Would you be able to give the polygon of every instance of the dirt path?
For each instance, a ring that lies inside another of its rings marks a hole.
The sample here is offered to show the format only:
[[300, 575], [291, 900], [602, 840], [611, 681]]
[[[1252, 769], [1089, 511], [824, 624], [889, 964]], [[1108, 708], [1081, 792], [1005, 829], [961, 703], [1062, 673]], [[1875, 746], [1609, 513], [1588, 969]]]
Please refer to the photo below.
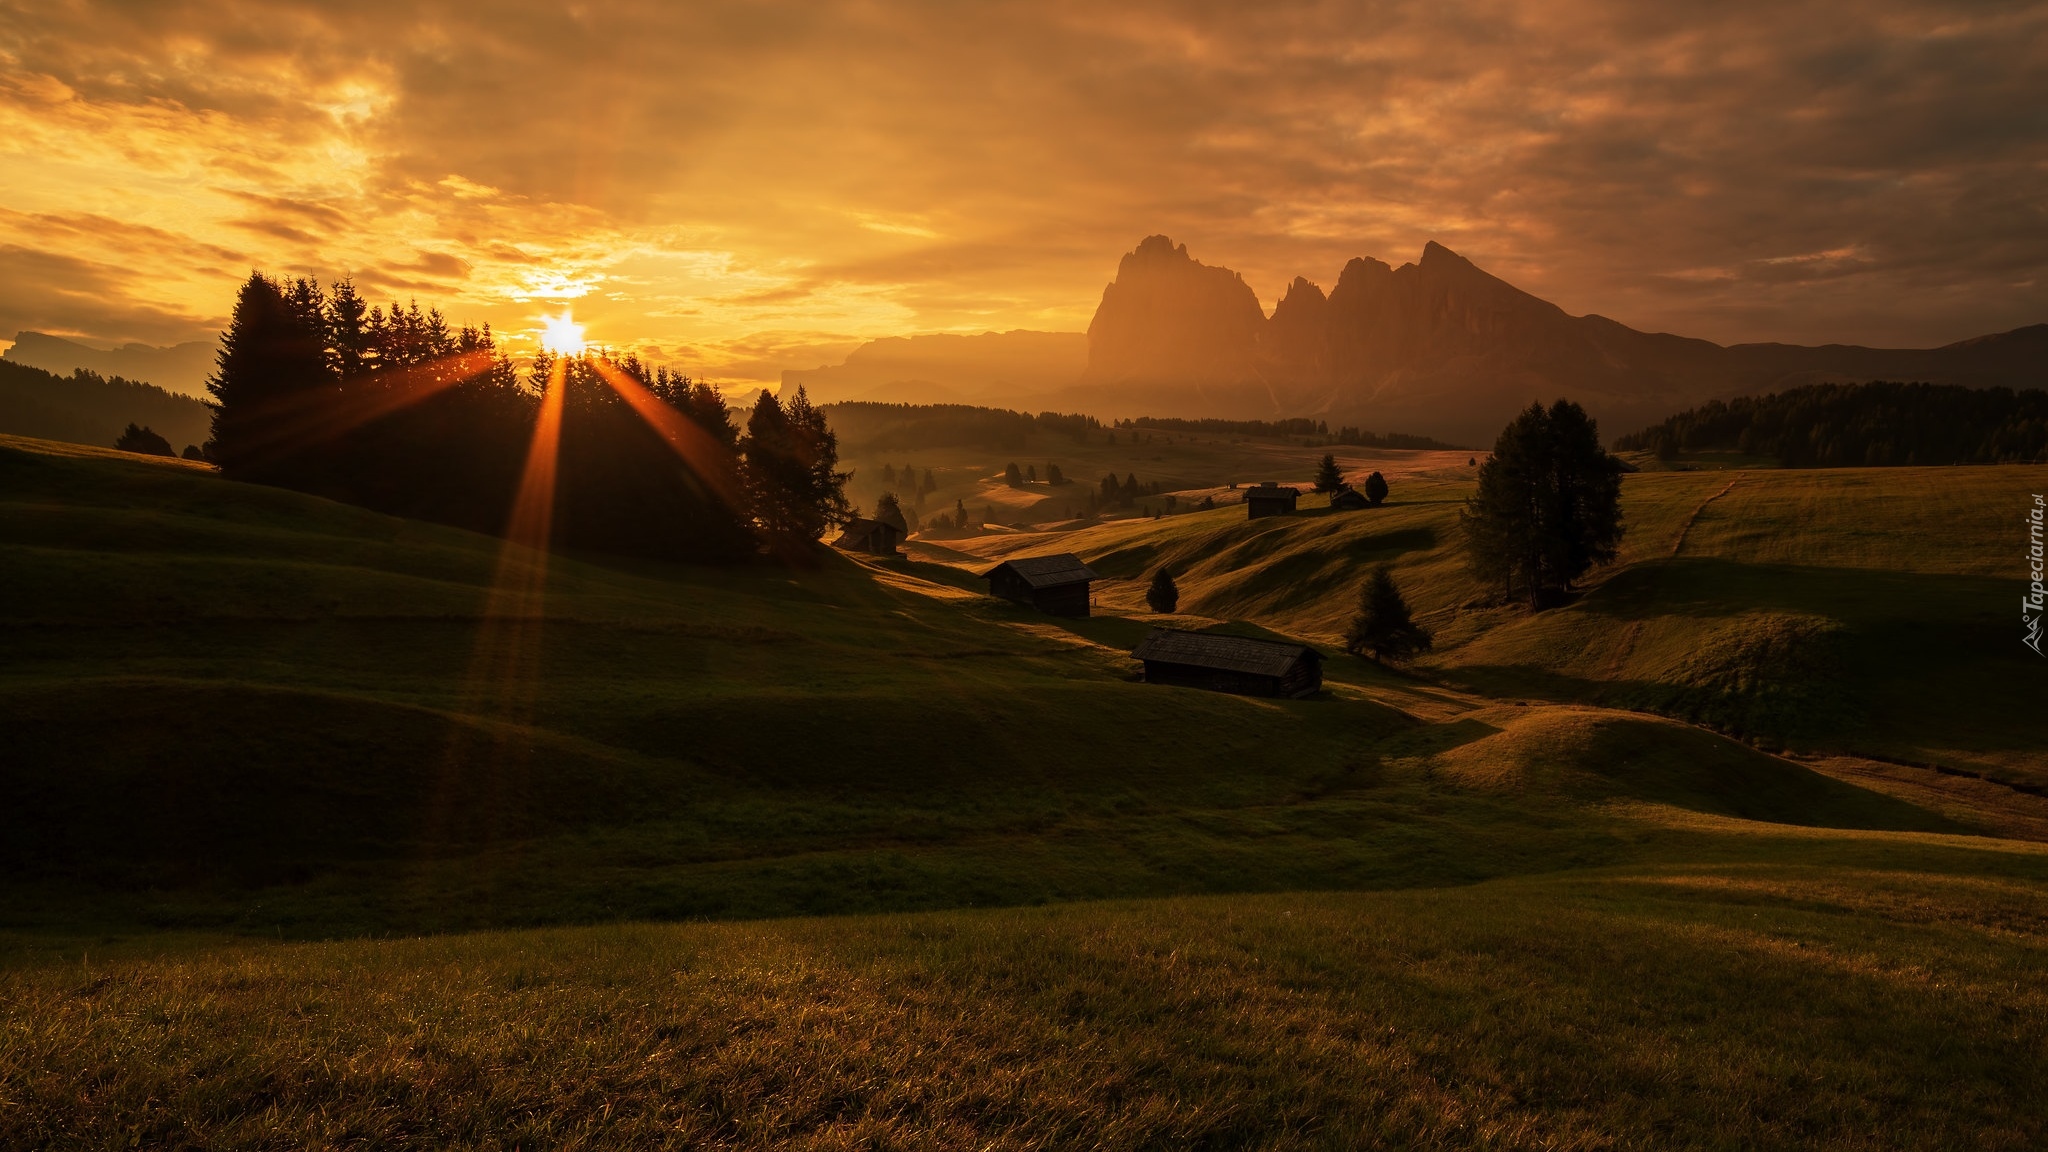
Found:
[[1671, 548], [1669, 555], [1676, 556], [1684, 545], [1694, 525], [1707, 506], [1724, 496], [1738, 484], [1742, 478], [1738, 477], [1729, 481], [1727, 485], [1696, 507], [1681, 529]]

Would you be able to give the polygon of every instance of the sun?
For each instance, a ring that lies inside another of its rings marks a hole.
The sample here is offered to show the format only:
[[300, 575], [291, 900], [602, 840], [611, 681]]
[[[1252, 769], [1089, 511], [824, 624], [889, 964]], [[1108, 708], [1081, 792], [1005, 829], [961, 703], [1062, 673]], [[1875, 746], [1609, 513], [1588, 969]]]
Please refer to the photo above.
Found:
[[570, 313], [566, 311], [559, 316], [543, 318], [541, 341], [543, 348], [556, 355], [577, 356], [585, 352], [584, 326], [573, 322]]

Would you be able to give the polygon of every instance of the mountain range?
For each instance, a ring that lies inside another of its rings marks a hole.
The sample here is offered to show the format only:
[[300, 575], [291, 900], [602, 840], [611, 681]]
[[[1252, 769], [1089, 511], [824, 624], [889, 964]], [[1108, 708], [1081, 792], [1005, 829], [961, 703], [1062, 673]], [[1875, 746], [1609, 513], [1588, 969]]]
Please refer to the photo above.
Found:
[[41, 332], [21, 331], [3, 356], [6, 360], [66, 376], [80, 368], [104, 376], [148, 383], [170, 392], [204, 398], [206, 380], [212, 372], [219, 347], [218, 341], [197, 341], [164, 347], [133, 343], [107, 351]]
[[1330, 290], [1296, 277], [1269, 316], [1239, 273], [1200, 262], [1166, 236], [1151, 236], [1123, 257], [1085, 335], [1019, 332], [879, 340], [854, 351], [840, 367], [784, 374], [785, 384], [806, 383], [816, 399], [957, 400], [1026, 408], [1050, 407], [1108, 417], [1143, 415], [1244, 418], [1311, 416], [1379, 431], [1411, 432], [1481, 446], [1530, 401], [1569, 397], [1585, 405], [1612, 437], [1705, 401], [1829, 381], [1901, 380], [2022, 387], [2048, 385], [2048, 323], [1929, 349], [1879, 349], [1844, 345], [1720, 344], [1671, 334], [1642, 332], [1599, 315], [1574, 316], [1491, 275], [1439, 243], [1429, 242], [1418, 261], [1396, 267], [1363, 256], [1347, 263]]

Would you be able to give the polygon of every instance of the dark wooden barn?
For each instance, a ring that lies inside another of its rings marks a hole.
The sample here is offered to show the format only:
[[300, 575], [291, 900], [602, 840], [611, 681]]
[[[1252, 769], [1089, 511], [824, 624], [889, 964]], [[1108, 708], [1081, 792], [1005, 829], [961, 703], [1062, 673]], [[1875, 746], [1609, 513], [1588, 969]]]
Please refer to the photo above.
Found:
[[903, 535], [898, 527], [887, 522], [865, 518], [856, 518], [848, 523], [841, 534], [833, 543], [834, 547], [844, 550], [882, 556], [898, 556], [898, 544]]
[[991, 595], [1029, 605], [1048, 614], [1072, 617], [1087, 617], [1090, 613], [1090, 581], [1100, 578], [1073, 553], [1026, 557], [1009, 560], [982, 574], [989, 581]]
[[1154, 628], [1132, 654], [1143, 663], [1145, 682], [1184, 686], [1249, 695], [1304, 698], [1320, 690], [1322, 654], [1305, 645], [1234, 636]]
[[1244, 489], [1243, 501], [1248, 509], [1248, 519], [1296, 513], [1299, 490], [1293, 487], [1284, 486], [1268, 481], [1257, 486]]
[[1333, 510], [1351, 511], [1367, 509], [1369, 502], [1364, 494], [1353, 488], [1347, 486], [1336, 491], [1331, 497], [1329, 507]]

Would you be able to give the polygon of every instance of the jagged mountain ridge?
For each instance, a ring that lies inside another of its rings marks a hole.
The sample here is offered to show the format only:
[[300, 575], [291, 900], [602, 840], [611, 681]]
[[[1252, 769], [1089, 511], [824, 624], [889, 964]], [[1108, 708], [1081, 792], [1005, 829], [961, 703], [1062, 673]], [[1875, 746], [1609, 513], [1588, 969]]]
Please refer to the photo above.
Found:
[[1202, 264], [1165, 236], [1153, 236], [1125, 258], [1091, 325], [1088, 380], [1100, 408], [1164, 407], [1180, 396], [1176, 415], [1250, 417], [1313, 415], [1380, 430], [1398, 429], [1482, 445], [1527, 402], [1568, 396], [1586, 405], [1612, 436], [1707, 400], [1832, 380], [1909, 379], [1970, 385], [2040, 386], [2048, 374], [2048, 324], [1930, 349], [1874, 349], [1851, 346], [1735, 345], [1637, 330], [1599, 315], [1575, 316], [1478, 268], [1433, 240], [1417, 262], [1395, 268], [1369, 257], [1350, 260], [1327, 295], [1307, 278], [1295, 278], [1269, 318], [1236, 272]]

